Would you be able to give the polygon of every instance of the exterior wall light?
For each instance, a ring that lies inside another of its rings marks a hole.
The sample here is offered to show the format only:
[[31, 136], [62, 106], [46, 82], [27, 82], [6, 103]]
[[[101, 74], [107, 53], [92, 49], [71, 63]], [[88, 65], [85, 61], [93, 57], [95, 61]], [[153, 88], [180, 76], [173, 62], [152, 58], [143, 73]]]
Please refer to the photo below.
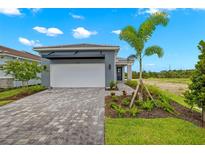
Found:
[[109, 70], [111, 70], [111, 64], [109, 64]]

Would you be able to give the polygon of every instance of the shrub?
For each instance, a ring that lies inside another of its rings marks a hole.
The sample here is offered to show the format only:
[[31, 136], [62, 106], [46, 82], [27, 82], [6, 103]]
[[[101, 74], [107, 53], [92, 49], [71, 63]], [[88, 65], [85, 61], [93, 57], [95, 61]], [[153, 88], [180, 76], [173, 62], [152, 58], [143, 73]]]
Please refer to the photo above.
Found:
[[129, 114], [134, 117], [141, 111], [134, 105], [133, 105], [131, 109], [128, 110]]
[[118, 101], [118, 96], [115, 96], [115, 95], [111, 97], [113, 102], [114, 100], [115, 102]]
[[1, 66], [0, 70], [4, 70], [2, 71], [7, 75], [11, 75], [15, 80], [20, 81], [21, 81], [23, 86], [28, 86], [28, 84], [29, 80], [34, 79], [41, 79], [38, 77], [38, 73], [42, 73], [40, 72], [44, 71], [44, 67], [40, 65], [40, 64], [36, 62], [24, 61], [15, 60], [13, 61], [8, 61], [3, 65]]
[[159, 97], [161, 94], [160, 90], [158, 90], [160, 89], [152, 85], [148, 85], [148, 88], [151, 94], [157, 97]]
[[141, 100], [136, 100], [135, 103], [136, 105], [140, 105], [140, 107], [143, 103], [143, 101]]
[[138, 84], [136, 80], [128, 80], [126, 83], [127, 85], [135, 89], [137, 85]]
[[128, 110], [126, 110], [121, 107], [120, 107], [115, 111], [117, 111], [118, 117], [123, 117], [124, 115], [127, 111]]
[[176, 113], [174, 109], [170, 104], [168, 99], [162, 96], [161, 95], [160, 99], [155, 101], [155, 102], [157, 106], [158, 107], [163, 109], [164, 111], [174, 114]]
[[118, 105], [116, 103], [112, 102], [111, 101], [110, 107], [115, 110], [117, 107], [118, 109]]
[[122, 101], [123, 105], [128, 106], [129, 105], [131, 100], [129, 99], [131, 98], [124, 98]]
[[119, 117], [123, 117], [124, 115], [124, 114], [128, 111], [124, 109], [120, 106], [114, 103], [111, 103], [111, 107], [113, 110], [117, 112], [117, 116]]
[[202, 109], [202, 125], [204, 125], [205, 121], [205, 41], [201, 40], [198, 45], [198, 49], [200, 50], [200, 54], [198, 57], [198, 61], [196, 65], [195, 64], [195, 69], [192, 75], [191, 79], [192, 83], [189, 85], [189, 89], [186, 91], [185, 96], [185, 101], [191, 106], [191, 110], [195, 104], [196, 105], [200, 108]]
[[115, 96], [115, 92], [111, 92], [110, 94], [111, 96]]
[[114, 80], [110, 81], [110, 88], [111, 90], [116, 88], [117, 84], [116, 81], [112, 81]]
[[141, 104], [142, 108], [148, 111], [152, 111], [152, 110], [154, 107], [154, 102], [152, 100], [148, 100], [146, 101]]

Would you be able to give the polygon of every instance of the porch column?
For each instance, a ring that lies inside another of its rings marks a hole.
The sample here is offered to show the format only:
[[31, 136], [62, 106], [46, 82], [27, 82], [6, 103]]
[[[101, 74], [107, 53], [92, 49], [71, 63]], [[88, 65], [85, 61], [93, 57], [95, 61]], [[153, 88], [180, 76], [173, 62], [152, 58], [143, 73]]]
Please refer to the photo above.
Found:
[[127, 80], [132, 80], [132, 65], [128, 64], [127, 67]]

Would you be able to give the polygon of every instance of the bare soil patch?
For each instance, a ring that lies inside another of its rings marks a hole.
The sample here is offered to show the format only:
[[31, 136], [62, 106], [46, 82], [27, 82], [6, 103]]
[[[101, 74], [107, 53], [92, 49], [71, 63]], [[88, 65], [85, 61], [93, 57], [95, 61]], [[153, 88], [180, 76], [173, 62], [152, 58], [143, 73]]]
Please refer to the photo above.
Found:
[[153, 85], [158, 87], [163, 90], [166, 90], [173, 93], [178, 95], [182, 95], [188, 88], [188, 85], [183, 83], [178, 83], [162, 82], [158, 81], [160, 80], [145, 79], [144, 80], [145, 84]]

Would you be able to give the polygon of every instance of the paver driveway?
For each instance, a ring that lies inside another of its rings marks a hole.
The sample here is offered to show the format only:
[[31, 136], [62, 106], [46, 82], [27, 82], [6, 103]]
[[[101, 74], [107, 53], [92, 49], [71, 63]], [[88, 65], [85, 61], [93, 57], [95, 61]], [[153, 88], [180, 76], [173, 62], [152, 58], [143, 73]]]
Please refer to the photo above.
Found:
[[7, 105], [0, 107], [0, 144], [104, 144], [104, 89], [100, 88], [76, 88], [70, 89], [65, 88], [61, 89], [57, 89], [47, 90], [22, 99]]

